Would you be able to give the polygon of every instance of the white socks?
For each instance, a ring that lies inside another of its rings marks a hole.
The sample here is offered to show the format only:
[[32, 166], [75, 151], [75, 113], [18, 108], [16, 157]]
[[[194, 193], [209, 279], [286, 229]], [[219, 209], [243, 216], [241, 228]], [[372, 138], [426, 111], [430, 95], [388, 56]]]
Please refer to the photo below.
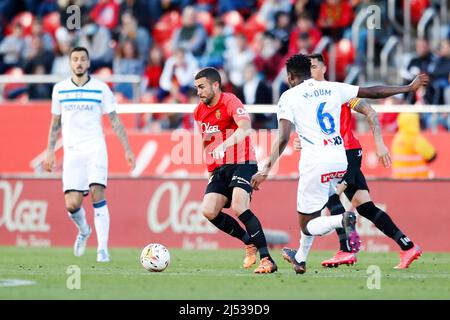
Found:
[[110, 219], [108, 208], [106, 204], [106, 200], [102, 200], [93, 204], [94, 208], [94, 222], [97, 236], [98, 244], [98, 250], [103, 250], [107, 251], [109, 231]]
[[314, 236], [305, 235], [302, 231], [301, 233], [300, 241], [300, 245], [297, 252], [295, 256], [296, 261], [299, 262], [306, 262], [307, 258], [313, 242], [314, 238]]
[[67, 212], [72, 221], [74, 222], [78, 229], [81, 234], [85, 235], [89, 232], [89, 227], [86, 220], [85, 211], [82, 206], [74, 213]]
[[341, 213], [340, 215], [328, 216], [321, 216], [317, 218], [310, 220], [306, 226], [306, 227], [308, 231], [311, 235], [324, 235], [336, 228], [341, 228], [343, 227], [342, 222], [343, 216]]

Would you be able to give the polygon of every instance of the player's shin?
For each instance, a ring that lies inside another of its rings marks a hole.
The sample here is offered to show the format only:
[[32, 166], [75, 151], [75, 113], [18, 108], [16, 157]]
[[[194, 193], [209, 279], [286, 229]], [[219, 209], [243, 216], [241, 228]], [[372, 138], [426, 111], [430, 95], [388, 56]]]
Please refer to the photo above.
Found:
[[89, 227], [86, 220], [85, 212], [83, 208], [84, 207], [81, 207], [72, 212], [68, 212], [68, 214], [72, 221], [74, 222], [78, 229], [81, 234], [87, 234], [89, 231]]
[[359, 214], [364, 217], [373, 222], [377, 228], [381, 231], [387, 236], [394, 240], [400, 246], [402, 250], [406, 250], [411, 249], [414, 245], [412, 241], [405, 235], [404, 235], [394, 223], [387, 213], [375, 206], [373, 202], [372, 201], [364, 203], [356, 208]]
[[250, 236], [250, 241], [257, 247], [260, 254], [260, 259], [267, 257], [272, 260], [269, 253], [265, 236], [260, 222], [258, 218], [254, 215], [250, 209], [248, 209], [242, 213], [239, 217], [240, 221], [245, 225], [247, 231]]
[[[344, 213], [345, 209], [342, 204], [339, 198], [339, 195], [335, 194], [333, 194], [329, 199], [327, 205], [326, 203], [326, 207], [330, 210], [331, 215], [340, 215]], [[351, 251], [345, 231], [343, 228], [338, 228], [337, 227], [336, 232], [338, 236], [340, 244], [340, 250], [346, 252], [351, 252]]]
[[314, 237], [314, 236], [307, 235], [302, 232], [301, 231], [300, 244], [300, 245], [297, 252], [295, 256], [296, 261], [301, 262], [306, 262], [308, 255], [313, 243]]
[[106, 200], [101, 200], [93, 204], [94, 210], [94, 222], [97, 235], [98, 245], [98, 251], [103, 250], [107, 251], [108, 246], [109, 228], [110, 224], [110, 220], [109, 211], [107, 205]]
[[234, 218], [229, 215], [222, 212], [220, 212], [217, 216], [209, 221], [213, 224], [220, 230], [242, 241], [246, 245], [250, 244], [250, 237], [248, 234]]

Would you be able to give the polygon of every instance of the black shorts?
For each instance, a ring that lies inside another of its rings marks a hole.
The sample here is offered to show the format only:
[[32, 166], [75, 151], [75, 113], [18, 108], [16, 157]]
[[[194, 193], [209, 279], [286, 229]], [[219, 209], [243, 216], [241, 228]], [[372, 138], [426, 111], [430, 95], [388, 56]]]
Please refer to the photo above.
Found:
[[242, 163], [238, 164], [226, 164], [219, 167], [214, 170], [206, 188], [205, 194], [212, 193], [216, 193], [221, 194], [228, 198], [228, 200], [224, 208], [230, 208], [231, 203], [233, 188], [238, 187], [243, 189], [251, 195], [253, 189], [250, 182], [252, 177], [258, 170], [257, 164], [252, 163]]
[[361, 190], [369, 190], [366, 180], [362, 171], [361, 172], [362, 156], [362, 149], [361, 148], [355, 149], [346, 150], [347, 159], [348, 163], [347, 171], [342, 179], [347, 183], [347, 187], [344, 192], [348, 199], [351, 201], [356, 191]]

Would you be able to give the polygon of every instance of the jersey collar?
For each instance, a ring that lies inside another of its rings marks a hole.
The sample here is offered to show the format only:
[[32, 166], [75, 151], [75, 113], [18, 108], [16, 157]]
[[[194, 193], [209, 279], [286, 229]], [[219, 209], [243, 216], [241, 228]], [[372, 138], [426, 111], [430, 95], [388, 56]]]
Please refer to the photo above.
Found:
[[77, 85], [73, 80], [72, 77], [70, 78], [72, 83], [77, 87], [82, 87], [86, 85], [91, 79], [91, 78], [88, 74], [88, 78], [86, 82], [81, 85]]

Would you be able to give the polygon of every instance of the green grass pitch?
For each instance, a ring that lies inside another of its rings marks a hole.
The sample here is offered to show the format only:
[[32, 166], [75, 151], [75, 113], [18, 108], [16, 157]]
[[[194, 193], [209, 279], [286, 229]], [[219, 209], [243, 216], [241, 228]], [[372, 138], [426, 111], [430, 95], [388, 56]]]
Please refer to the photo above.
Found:
[[[330, 269], [322, 268], [319, 263], [333, 253], [325, 251], [312, 251], [307, 265], [308, 271], [303, 275], [296, 275], [290, 265], [281, 258], [279, 249], [273, 249], [272, 252], [280, 270], [274, 274], [260, 275], [253, 274], [253, 268], [247, 271], [241, 267], [244, 250], [191, 251], [176, 249], [170, 249], [172, 260], [167, 270], [161, 273], [150, 273], [143, 269], [138, 261], [141, 248], [115, 248], [111, 250], [112, 261], [108, 263], [95, 263], [95, 249], [89, 248], [83, 257], [73, 257], [71, 248], [32, 248], [0, 247], [0, 299], [138, 299], [163, 300], [167, 299], [182, 300], [186, 299], [203, 300], [250, 300], [261, 299], [265, 300], [346, 299], [450, 299], [450, 253], [426, 253], [406, 270], [393, 270], [399, 259], [397, 253], [371, 253], [361, 252], [358, 256], [358, 264], [352, 267], [346, 266]], [[80, 289], [68, 289], [66, 285], [71, 274], [66, 273], [70, 265], [78, 265], [80, 272]], [[370, 265], [378, 266], [380, 271], [380, 288], [369, 289], [367, 284], [376, 284], [367, 272]], [[33, 284], [18, 286], [5, 286], [16, 282], [7, 282], [8, 279], [33, 281]]]

